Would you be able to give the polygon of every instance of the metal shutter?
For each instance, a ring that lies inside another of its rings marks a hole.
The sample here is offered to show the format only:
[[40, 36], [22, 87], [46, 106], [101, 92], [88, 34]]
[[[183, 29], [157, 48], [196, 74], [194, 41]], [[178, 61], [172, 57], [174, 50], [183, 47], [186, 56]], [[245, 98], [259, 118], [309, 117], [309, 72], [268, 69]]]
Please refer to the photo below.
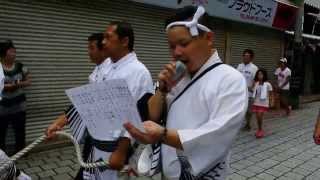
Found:
[[214, 34], [214, 45], [218, 52], [219, 56], [221, 59], [221, 60], [225, 62], [226, 42], [226, 34], [224, 22], [220, 19], [211, 18], [211, 21]]
[[[110, 1], [104, 0], [87, 1], [81, 0], [74, 0], [70, 1], [62, 0], [26, 0], [22, 1], [16, 0], [0, 0], [1, 9], [0, 16], [0, 39], [12, 39], [16, 45], [17, 51], [17, 60], [25, 64], [30, 70], [32, 77], [32, 86], [26, 89], [27, 99], [27, 141], [30, 141], [42, 134], [49, 123], [53, 121], [66, 107], [69, 103], [64, 91], [69, 88], [78, 86], [87, 82], [87, 78], [94, 66], [88, 62], [87, 49], [87, 38], [90, 34], [95, 32], [104, 31], [110, 21], [119, 20], [126, 20], [133, 25], [135, 32], [135, 50], [139, 58], [147, 67], [151, 71], [153, 78], [156, 78], [163, 65], [170, 60], [166, 36], [164, 30], [164, 22], [167, 17], [172, 14], [173, 10], [136, 3], [125, 0]], [[219, 50], [221, 57], [224, 53], [224, 38], [220, 38], [223, 31], [216, 31], [219, 38], [216, 44]]]
[[16, 45], [17, 51], [17, 59], [26, 65], [30, 70], [32, 77], [32, 86], [26, 89], [27, 97], [27, 141], [34, 139], [43, 133], [45, 128], [60, 114], [69, 103], [64, 91], [69, 88], [77, 86], [86, 83], [88, 75], [93, 70], [93, 65], [88, 62], [87, 51], [87, 37], [94, 32], [103, 31], [109, 22], [113, 20], [126, 20], [132, 23], [135, 30], [136, 39], [135, 44], [136, 51], [141, 61], [145, 63], [154, 76], [169, 58], [163, 24], [167, 11], [160, 9], [145, 7], [138, 4], [123, 0], [119, 1], [96, 1], [92, 2], [80, 1], [33, 1], [29, 0], [21, 1], [3, 1], [0, 1], [1, 10], [0, 15], [0, 39], [12, 39]]
[[273, 73], [277, 67], [277, 63], [280, 58], [282, 50], [281, 49], [281, 45], [283, 38], [282, 33], [279, 31], [267, 28], [252, 26], [254, 25], [246, 25], [250, 27], [244, 27], [244, 25], [236, 25], [232, 24], [230, 31], [230, 61], [231, 65], [235, 67], [242, 62], [242, 53], [244, 49], [252, 49], [255, 53], [255, 58], [253, 63], [257, 65], [259, 68], [263, 68], [267, 70], [270, 79], [274, 78], [273, 77]]

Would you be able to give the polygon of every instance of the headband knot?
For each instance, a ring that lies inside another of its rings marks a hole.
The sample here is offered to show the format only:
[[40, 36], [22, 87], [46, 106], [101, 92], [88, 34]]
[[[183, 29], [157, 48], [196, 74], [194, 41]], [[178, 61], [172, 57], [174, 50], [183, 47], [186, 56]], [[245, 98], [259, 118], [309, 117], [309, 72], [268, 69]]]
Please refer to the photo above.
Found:
[[199, 35], [198, 28], [203, 31], [207, 32], [211, 32], [211, 30], [205, 26], [198, 23], [198, 20], [204, 15], [205, 11], [205, 9], [201, 6], [199, 6], [191, 21], [179, 21], [173, 22], [168, 25], [167, 24], [166, 31], [168, 31], [171, 27], [176, 26], [186, 26], [189, 30], [191, 35], [193, 36], [197, 36]]

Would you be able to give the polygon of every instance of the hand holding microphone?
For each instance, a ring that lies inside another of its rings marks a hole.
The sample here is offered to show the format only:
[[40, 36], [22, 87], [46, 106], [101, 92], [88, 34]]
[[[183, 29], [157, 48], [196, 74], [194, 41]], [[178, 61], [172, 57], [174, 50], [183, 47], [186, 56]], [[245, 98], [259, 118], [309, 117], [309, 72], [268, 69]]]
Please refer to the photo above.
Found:
[[171, 91], [171, 88], [175, 86], [178, 81], [182, 78], [186, 71], [186, 67], [185, 66], [182, 62], [178, 60], [178, 61], [165, 65], [163, 70], [160, 72], [158, 77], [159, 81], [159, 90], [164, 93], [167, 93]]

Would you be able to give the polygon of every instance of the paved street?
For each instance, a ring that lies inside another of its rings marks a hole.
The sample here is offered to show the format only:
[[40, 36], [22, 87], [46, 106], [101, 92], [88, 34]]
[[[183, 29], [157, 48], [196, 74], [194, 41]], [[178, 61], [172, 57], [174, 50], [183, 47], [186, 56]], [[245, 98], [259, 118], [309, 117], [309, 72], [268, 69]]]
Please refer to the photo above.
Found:
[[[231, 165], [229, 180], [271, 180], [275, 179], [284, 180], [293, 180], [297, 179], [316, 180], [320, 180], [320, 146], [316, 146], [312, 140], [312, 133], [317, 113], [320, 106], [320, 102], [304, 104], [301, 109], [294, 111], [290, 118], [284, 117], [268, 119], [265, 122], [265, 128], [267, 133], [267, 137], [257, 140], [254, 136], [254, 129], [250, 132], [241, 132], [233, 147], [231, 159]], [[55, 179], [59, 180], [72, 179], [77, 171], [78, 167], [74, 153], [73, 147], [66, 147], [38, 153], [30, 154], [29, 156], [18, 161], [18, 166], [35, 179]]]

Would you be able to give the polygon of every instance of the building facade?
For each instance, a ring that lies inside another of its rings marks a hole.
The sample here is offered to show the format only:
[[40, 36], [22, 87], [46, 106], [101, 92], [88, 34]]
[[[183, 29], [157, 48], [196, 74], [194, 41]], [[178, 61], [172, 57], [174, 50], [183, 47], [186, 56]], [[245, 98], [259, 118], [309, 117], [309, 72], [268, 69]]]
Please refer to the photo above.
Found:
[[[164, 20], [174, 12], [174, 8], [159, 6], [155, 4], [125, 0], [112, 1], [108, 0], [97, 0], [93, 1], [79, 0], [0, 0], [1, 9], [0, 16], [0, 40], [12, 39], [17, 47], [17, 60], [25, 64], [30, 70], [32, 77], [32, 85], [27, 90], [27, 138], [29, 142], [44, 133], [45, 128], [70, 104], [64, 90], [87, 83], [89, 73], [93, 70], [93, 65], [89, 63], [87, 52], [87, 38], [91, 33], [103, 32], [110, 21], [125, 20], [133, 25], [135, 32], [135, 50], [139, 58], [147, 67], [155, 78], [165, 63], [169, 61], [170, 57], [165, 33]], [[284, 36], [284, 31], [274, 27], [268, 26], [212, 16], [211, 20], [215, 36], [215, 47], [223, 61], [234, 66], [241, 63], [243, 50], [249, 48], [256, 52], [255, 64], [266, 69], [271, 75], [276, 67], [279, 58], [283, 56]], [[227, 0], [217, 0], [225, 3]]]

